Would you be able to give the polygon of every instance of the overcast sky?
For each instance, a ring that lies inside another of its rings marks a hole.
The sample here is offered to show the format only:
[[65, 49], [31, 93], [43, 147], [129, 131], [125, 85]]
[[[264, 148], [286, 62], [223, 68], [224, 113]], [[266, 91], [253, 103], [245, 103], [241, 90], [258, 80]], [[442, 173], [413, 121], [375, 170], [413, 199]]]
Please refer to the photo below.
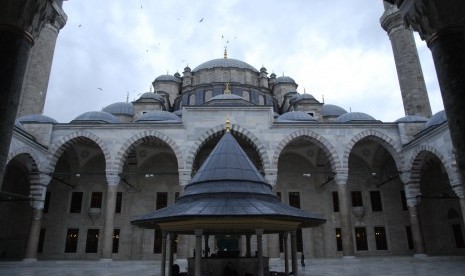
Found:
[[[64, 2], [63, 7], [68, 16], [67, 24], [61, 31], [57, 42], [44, 113], [62, 123], [67, 123], [86, 111], [99, 111], [106, 106], [116, 102], [136, 100], [139, 94], [150, 90], [151, 83], [158, 75], [182, 73], [187, 64], [192, 69], [206, 61], [223, 57], [224, 46], [228, 48], [228, 57], [241, 60], [259, 69], [264, 66], [268, 72], [292, 77], [298, 83], [298, 92], [312, 94], [317, 100], [338, 105], [351, 112], [364, 112], [384, 122], [391, 122], [404, 116], [404, 112], [389, 38], [380, 25], [379, 19], [383, 12], [382, 0], [206, 0], [198, 1], [176, 0], [72, 0]], [[423, 42], [415, 35], [433, 113], [444, 110], [430, 51]]]

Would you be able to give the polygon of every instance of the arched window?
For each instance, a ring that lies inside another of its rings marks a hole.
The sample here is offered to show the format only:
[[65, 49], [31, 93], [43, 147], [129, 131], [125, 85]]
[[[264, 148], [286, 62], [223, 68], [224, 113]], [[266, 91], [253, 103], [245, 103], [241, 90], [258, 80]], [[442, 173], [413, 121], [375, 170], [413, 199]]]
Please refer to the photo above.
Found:
[[245, 89], [242, 93], [242, 96], [245, 100], [250, 101], [250, 95], [249, 91], [245, 91]]
[[259, 105], [264, 105], [265, 103], [265, 99], [263, 95], [259, 95]]
[[191, 94], [189, 98], [189, 105], [195, 105], [195, 101], [196, 99], [195, 94]]
[[212, 91], [208, 90], [210, 91], [206, 91], [205, 94], [205, 101], [209, 101], [212, 97]]

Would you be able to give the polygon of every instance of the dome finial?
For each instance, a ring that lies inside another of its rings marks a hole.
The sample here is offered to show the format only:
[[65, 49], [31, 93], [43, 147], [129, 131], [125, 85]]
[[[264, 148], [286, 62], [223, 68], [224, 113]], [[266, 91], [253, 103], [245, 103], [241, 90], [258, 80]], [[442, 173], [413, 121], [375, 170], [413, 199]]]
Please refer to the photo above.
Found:
[[127, 92], [126, 103], [128, 103], [129, 97], [129, 92]]
[[152, 92], [153, 92], [152, 89], [152, 85], [149, 86], [149, 91]]
[[224, 59], [227, 59], [227, 46], [225, 46], [224, 51]]
[[226, 86], [224, 92], [224, 94], [230, 94], [229, 83], [228, 81], [226, 84]]

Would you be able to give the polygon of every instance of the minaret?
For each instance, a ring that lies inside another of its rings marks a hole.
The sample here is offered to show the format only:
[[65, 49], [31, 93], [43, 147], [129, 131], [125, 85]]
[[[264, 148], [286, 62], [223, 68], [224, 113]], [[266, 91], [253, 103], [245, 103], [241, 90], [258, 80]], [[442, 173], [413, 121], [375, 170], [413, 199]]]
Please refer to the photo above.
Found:
[[384, 1], [384, 5], [385, 11], [380, 19], [381, 26], [388, 34], [391, 41], [398, 77], [405, 113], [407, 115], [419, 115], [428, 118], [432, 116], [431, 108], [422, 71], [416, 46], [412, 29], [406, 25], [397, 7]]
[[50, 21], [51, 22], [47, 22], [41, 31], [39, 36], [30, 52], [29, 61], [27, 66], [21, 93], [19, 105], [17, 112], [17, 117], [33, 114], [42, 114], [44, 107], [51, 69], [56, 42], [60, 29], [63, 28], [67, 21], [67, 17], [61, 7], [63, 1], [53, 1], [54, 15]]

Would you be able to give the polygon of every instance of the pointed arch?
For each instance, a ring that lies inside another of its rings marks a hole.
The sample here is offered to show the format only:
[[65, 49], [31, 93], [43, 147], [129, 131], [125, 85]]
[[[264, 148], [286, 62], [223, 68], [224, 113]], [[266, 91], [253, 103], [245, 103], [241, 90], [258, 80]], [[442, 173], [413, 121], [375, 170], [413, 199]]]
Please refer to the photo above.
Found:
[[163, 133], [156, 131], [150, 130], [146, 130], [148, 131], [143, 131], [134, 135], [125, 142], [117, 153], [116, 153], [114, 165], [111, 170], [116, 172], [121, 173], [123, 169], [124, 163], [130, 151], [138, 145], [149, 139], [155, 138], [160, 140], [166, 143], [173, 151], [176, 157], [178, 164], [178, 170], [183, 168], [183, 156], [181, 151], [179, 147], [172, 138]]
[[54, 143], [50, 149], [50, 154], [46, 172], [52, 172], [54, 169], [58, 160], [64, 152], [74, 144], [79, 142], [86, 138], [96, 143], [103, 153], [105, 160], [106, 169], [111, 168], [111, 155], [109, 150], [107, 146], [102, 139], [93, 133], [89, 131], [84, 130], [80, 130], [63, 137], [55, 143]]
[[400, 153], [402, 149], [402, 145], [389, 136], [382, 132], [375, 130], [370, 129], [361, 132], [352, 137], [345, 148], [342, 159], [342, 164], [343, 168], [348, 168], [349, 157], [352, 150], [356, 143], [364, 139], [369, 138], [374, 138], [374, 140], [380, 143], [391, 155], [396, 165], [399, 170], [403, 168], [404, 164], [402, 155]]
[[302, 129], [293, 132], [289, 134], [280, 141], [275, 150], [273, 155], [272, 164], [272, 169], [278, 170], [278, 163], [280, 155], [283, 150], [290, 142], [299, 137], [309, 137], [313, 141], [324, 151], [330, 162], [332, 170], [335, 172], [340, 168], [340, 160], [336, 150], [329, 141], [319, 134], [308, 129]]
[[[270, 168], [270, 163], [268, 155], [264, 145], [257, 137], [248, 130], [236, 124], [232, 124], [231, 128], [231, 132], [246, 140], [252, 145], [259, 155], [263, 166], [263, 169], [266, 170]], [[206, 143], [212, 139], [222, 134], [225, 129], [225, 125], [224, 124], [211, 128], [198, 137], [191, 149], [188, 153], [186, 157], [186, 163], [185, 168], [191, 171], [193, 166], [194, 160], [196, 156], [200, 150]]]
[[439, 159], [442, 164], [448, 175], [449, 180], [452, 186], [455, 184], [460, 184], [459, 172], [454, 158], [446, 159], [444, 154], [440, 153], [442, 152], [430, 145], [421, 145], [416, 148], [412, 155], [412, 158], [410, 159], [407, 167], [410, 172], [410, 179], [412, 182], [419, 183], [421, 176], [421, 169], [424, 160], [425, 154], [431, 154], [435, 156]]

